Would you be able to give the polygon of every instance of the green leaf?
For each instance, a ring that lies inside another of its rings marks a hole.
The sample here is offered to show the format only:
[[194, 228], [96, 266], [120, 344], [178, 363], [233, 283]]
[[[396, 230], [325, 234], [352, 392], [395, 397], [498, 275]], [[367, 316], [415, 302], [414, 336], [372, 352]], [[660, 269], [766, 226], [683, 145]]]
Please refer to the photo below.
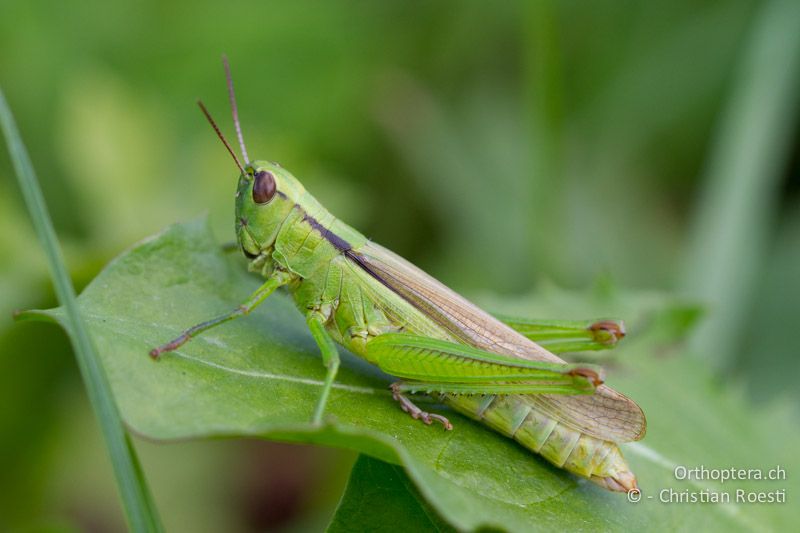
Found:
[[[453, 413], [449, 414], [456, 428], [449, 432], [414, 421], [394, 404], [387, 389], [391, 379], [347, 353], [330, 399], [326, 425], [318, 429], [309, 424], [325, 373], [315, 344], [288, 296], [276, 294], [249, 316], [209, 331], [156, 363], [147, 356], [148, 349], [174, 337], [181, 329], [237, 306], [260, 282], [245, 272], [239, 260], [224, 255], [203, 219], [170, 227], [161, 234], [140, 243], [113, 261], [86, 289], [79, 299], [126, 422], [135, 432], [153, 439], [169, 440], [223, 436], [248, 436], [349, 448], [404, 468], [418, 491], [445, 521], [463, 531], [487, 527], [516, 531], [536, 529], [626, 529], [650, 527], [747, 529], [761, 525], [777, 527], [791, 523], [789, 505], [731, 505], [665, 504], [657, 501], [661, 489], [689, 490], [774, 489], [796, 484], [798, 429], [782, 411], [756, 412], [711, 381], [701, 362], [666, 349], [663, 338], [684, 330], [695, 311], [648, 293], [632, 299], [605, 289], [588, 299], [545, 288], [536, 306], [527, 301], [517, 302], [518, 309], [501, 309], [519, 315], [522, 306], [533, 316], [580, 318], [605, 314], [629, 319], [629, 336], [609, 370], [610, 383], [637, 400], [649, 416], [649, 432], [644, 444], [622, 445], [646, 497], [640, 504], [628, 504], [625, 495], [610, 493], [554, 467], [504, 437]], [[676, 481], [671, 468], [676, 464], [690, 467], [785, 467], [790, 481], [717, 483]], [[30, 311], [23, 316], [65, 322], [62, 310]], [[781, 427], [781, 439], [773, 438], [774, 427]]]
[[356, 531], [389, 532], [401, 530], [418, 532], [431, 531], [452, 531], [451, 527], [442, 521], [424, 500], [400, 467], [361, 455], [354, 466], [346, 489], [327, 532], [331, 533]]

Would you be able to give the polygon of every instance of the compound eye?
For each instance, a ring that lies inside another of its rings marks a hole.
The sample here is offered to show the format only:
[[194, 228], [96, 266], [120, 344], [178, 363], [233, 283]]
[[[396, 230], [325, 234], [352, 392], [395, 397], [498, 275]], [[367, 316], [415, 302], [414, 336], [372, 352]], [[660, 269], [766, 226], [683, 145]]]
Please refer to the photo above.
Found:
[[255, 180], [252, 191], [253, 200], [258, 204], [265, 204], [272, 200], [276, 192], [276, 185], [274, 177], [270, 172], [261, 170], [255, 174]]

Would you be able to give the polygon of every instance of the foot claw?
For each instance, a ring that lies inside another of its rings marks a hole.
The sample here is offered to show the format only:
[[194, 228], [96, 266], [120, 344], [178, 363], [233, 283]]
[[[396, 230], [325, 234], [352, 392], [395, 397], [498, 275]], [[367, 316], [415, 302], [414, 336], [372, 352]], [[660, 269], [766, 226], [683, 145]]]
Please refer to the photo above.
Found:
[[178, 337], [167, 343], [152, 349], [149, 353], [154, 360], [158, 360], [163, 353], [173, 351], [180, 347], [191, 339], [191, 335], [185, 332]]
[[431, 414], [430, 417], [438, 421], [444, 426], [445, 430], [449, 431], [453, 429], [453, 426], [447, 418], [443, 416], [435, 414]]

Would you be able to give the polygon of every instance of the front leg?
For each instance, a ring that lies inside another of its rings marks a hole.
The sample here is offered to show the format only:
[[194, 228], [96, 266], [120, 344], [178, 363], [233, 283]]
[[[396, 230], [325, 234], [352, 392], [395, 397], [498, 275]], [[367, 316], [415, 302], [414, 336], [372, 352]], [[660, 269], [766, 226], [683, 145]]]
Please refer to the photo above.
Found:
[[325, 380], [312, 419], [312, 423], [317, 425], [321, 423], [322, 416], [335, 378], [340, 364], [340, 359], [336, 345], [328, 332], [325, 328], [325, 321], [323, 316], [317, 311], [310, 311], [306, 318], [309, 329], [320, 350], [324, 364], [327, 369]]
[[244, 303], [233, 310], [225, 314], [199, 324], [187, 329], [180, 335], [171, 341], [151, 350], [150, 355], [154, 360], [158, 360], [162, 353], [172, 351], [178, 348], [197, 335], [216, 326], [228, 321], [248, 314], [260, 304], [279, 287], [286, 284], [289, 280], [288, 275], [282, 272], [276, 271], [273, 275], [264, 282], [256, 291], [252, 293]]

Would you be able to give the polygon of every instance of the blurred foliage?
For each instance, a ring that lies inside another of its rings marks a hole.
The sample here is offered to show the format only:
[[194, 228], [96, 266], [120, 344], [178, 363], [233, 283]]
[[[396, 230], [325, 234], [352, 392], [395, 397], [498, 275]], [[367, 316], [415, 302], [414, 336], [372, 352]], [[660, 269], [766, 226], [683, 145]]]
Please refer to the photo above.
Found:
[[[251, 155], [280, 160], [335, 214], [460, 290], [518, 295], [544, 277], [567, 287], [583, 287], [603, 275], [625, 288], [679, 289], [694, 228], [690, 223], [724, 113], [729, 112], [748, 46], [766, 3], [750, 0], [483, 3], [475, 1], [414, 2], [104, 2], [61, 3], [50, 0], [8, 0], [0, 4], [0, 79], [36, 166], [77, 285], [85, 283], [115, 254], [172, 222], [189, 219], [206, 209], [219, 240], [231, 239], [235, 169], [193, 103], [200, 96], [232, 137], [219, 53], [227, 52], [232, 63], [245, 135]], [[0, 526], [121, 526], [121, 516], [98, 443], [94, 455], [75, 445], [90, 427], [65, 338], [54, 329], [28, 324], [11, 327], [10, 310], [53, 305], [47, 271], [13, 183], [10, 162], [0, 154], [0, 440], [4, 473], [0, 487]], [[800, 369], [793, 327], [800, 312], [800, 221], [798, 140], [795, 105], [784, 108], [786, 153], [774, 155], [775, 185], [754, 209], [763, 226], [753, 240], [739, 242], [759, 256], [751, 273], [753, 288], [736, 301], [736, 342], [716, 354], [721, 382], [741, 384], [766, 411], [800, 396], [792, 378]], [[197, 531], [219, 529], [215, 516], [241, 516], [230, 494], [245, 494], [247, 483], [230, 475], [251, 459], [240, 442], [199, 443], [192, 453], [138, 443], [166, 526], [194, 523]], [[306, 492], [335, 493], [344, 484], [341, 472], [309, 476]], [[227, 529], [267, 528], [270, 523], [232, 520]], [[300, 528], [309, 508], [273, 527]], [[316, 506], [322, 525], [333, 512], [334, 499]], [[175, 483], [179, 478], [203, 491], [203, 497]], [[699, 267], [707, 272], [727, 268], [712, 262]], [[754, 117], [768, 100], [755, 97]], [[209, 486], [224, 477], [227, 491]]]

